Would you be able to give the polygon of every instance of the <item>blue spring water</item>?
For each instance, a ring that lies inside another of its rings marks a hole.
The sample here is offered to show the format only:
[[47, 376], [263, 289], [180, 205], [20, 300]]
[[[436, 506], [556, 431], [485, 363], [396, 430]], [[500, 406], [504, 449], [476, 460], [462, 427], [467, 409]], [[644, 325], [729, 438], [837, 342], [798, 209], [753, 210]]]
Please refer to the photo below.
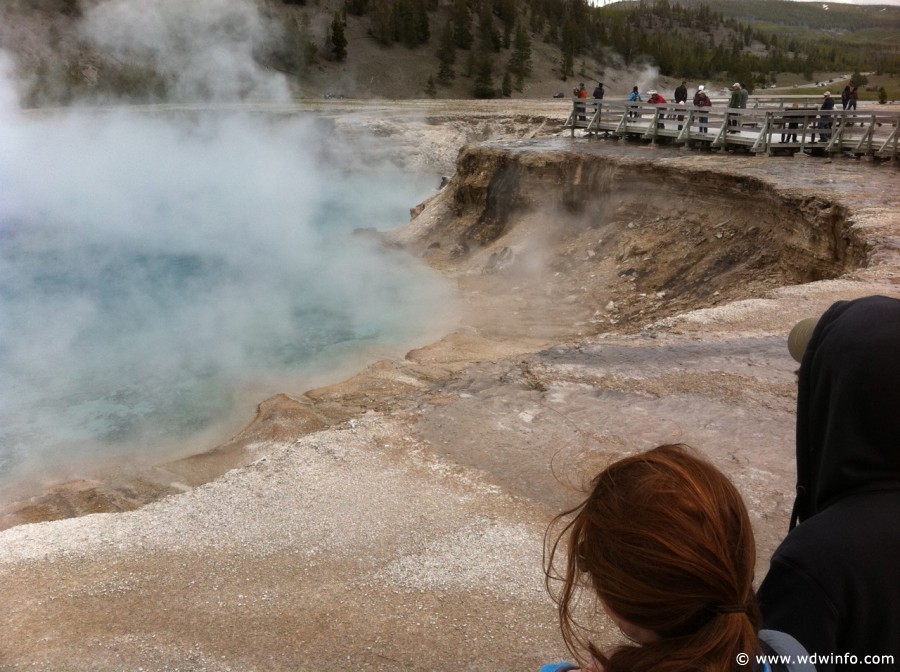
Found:
[[411, 176], [383, 164], [355, 170], [328, 160], [316, 127], [297, 120], [264, 123], [232, 118], [178, 125], [166, 119], [90, 115], [85, 117], [20, 121], [9, 152], [0, 164], [0, 485], [30, 478], [55, 465], [113, 457], [151, 457], [163, 447], [184, 444], [237, 413], [246, 421], [252, 409], [237, 407], [240, 388], [252, 384], [271, 394], [292, 383], [296, 392], [307, 389], [306, 377], [338, 366], [342, 355], [381, 344], [414, 343], [448, 295], [443, 280], [407, 256], [384, 249], [368, 237], [351, 235], [356, 227], [391, 227], [408, 220], [408, 208], [435, 187], [433, 176]]

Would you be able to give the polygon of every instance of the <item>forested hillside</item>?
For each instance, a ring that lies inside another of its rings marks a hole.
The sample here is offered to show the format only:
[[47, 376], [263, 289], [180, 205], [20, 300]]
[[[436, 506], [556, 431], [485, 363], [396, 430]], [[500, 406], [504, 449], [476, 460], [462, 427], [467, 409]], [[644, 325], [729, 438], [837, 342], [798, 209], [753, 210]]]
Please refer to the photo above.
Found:
[[746, 38], [747, 29], [757, 38], [779, 51], [779, 59], [786, 53], [799, 53], [809, 59], [812, 70], [839, 70], [866, 69], [894, 73], [900, 71], [900, 7], [883, 5], [857, 5], [821, 2], [784, 2], [780, 0], [679, 0], [684, 7], [706, 6], [719, 13], [732, 25], [741, 24]]
[[[247, 54], [261, 69], [285, 74], [295, 95], [383, 96], [388, 98], [542, 96], [571, 91], [571, 80], [596, 80], [613, 70], [655, 67], [662, 76], [707, 81], [743, 81], [757, 86], [773, 82], [780, 73], [795, 73], [809, 81], [819, 72], [860, 71], [900, 72], [900, 8], [829, 5], [763, 0], [645, 0], [594, 7], [585, 0], [194, 0], [187, 4], [173, 0], [116, 0], [116, 15], [130, 16], [139, 25], [130, 41], [98, 37], [98, 14], [108, 14], [111, 3], [100, 0], [6, 0], [1, 9], [0, 48], [13, 53], [19, 75], [27, 79], [25, 97], [31, 106], [112, 97], [138, 101], [185, 99], [191, 95], [176, 84], [186, 59], [168, 60], [166, 51], [190, 50], [206, 40], [222, 40], [222, 47], [238, 54], [244, 47], [236, 41], [246, 32]], [[162, 25], [178, 34], [172, 40], [147, 33]], [[191, 26], [198, 15], [209, 25]], [[94, 29], [86, 32], [84, 23], [93, 21]], [[258, 18], [248, 19], [248, 6]], [[264, 24], [264, 38], [255, 24]], [[237, 88], [235, 96], [249, 95]]]

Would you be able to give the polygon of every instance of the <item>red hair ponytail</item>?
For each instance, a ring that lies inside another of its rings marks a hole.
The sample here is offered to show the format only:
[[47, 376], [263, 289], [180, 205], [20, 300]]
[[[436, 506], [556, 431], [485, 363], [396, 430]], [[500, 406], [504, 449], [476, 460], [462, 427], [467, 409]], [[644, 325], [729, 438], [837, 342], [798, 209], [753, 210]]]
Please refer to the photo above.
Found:
[[[600, 660], [608, 672], [705, 670], [711, 672], [743, 669], [736, 662], [736, 654], [757, 652], [760, 617], [752, 586], [755, 558], [755, 543], [749, 517], [739, 492], [723, 473], [682, 445], [666, 445], [621, 460], [609, 466], [593, 480], [591, 492], [582, 504], [556, 518], [547, 535], [574, 514], [553, 542], [547, 544], [546, 574], [548, 587], [556, 600], [563, 637], [571, 652], [585, 664], [586, 653]], [[658, 640], [637, 646], [625, 645], [604, 656], [590, 640], [588, 629], [576, 622], [574, 611], [581, 578], [586, 578], [598, 598], [621, 619], [658, 635]], [[559, 575], [553, 570], [565, 540], [566, 556]]]

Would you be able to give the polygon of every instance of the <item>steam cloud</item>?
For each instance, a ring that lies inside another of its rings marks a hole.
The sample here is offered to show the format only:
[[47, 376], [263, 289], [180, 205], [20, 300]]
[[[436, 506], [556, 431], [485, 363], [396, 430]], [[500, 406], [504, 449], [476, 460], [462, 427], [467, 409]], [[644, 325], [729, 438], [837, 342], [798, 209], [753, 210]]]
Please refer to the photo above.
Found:
[[150, 3], [133, 0], [110, 0], [87, 10], [81, 28], [83, 37], [121, 62], [151, 67], [173, 83], [169, 91], [170, 98], [177, 101], [230, 101], [246, 99], [259, 99], [282, 102], [289, 100], [290, 94], [285, 78], [279, 74], [265, 70], [254, 60], [254, 55], [268, 44], [273, 27], [262, 17], [254, 4], [237, 0], [156, 0]]
[[[253, 386], [259, 394], [306, 389], [309, 372], [336, 366], [345, 352], [377, 344], [406, 344], [422, 336], [425, 323], [448, 298], [444, 282], [404, 256], [394, 256], [350, 231], [356, 227], [393, 227], [408, 218], [408, 208], [435, 185], [433, 176], [410, 177], [380, 163], [365, 173], [350, 173], [327, 162], [329, 137], [320, 123], [298, 116], [210, 112], [150, 112], [142, 109], [70, 110], [63, 113], [26, 113], [18, 110], [13, 81], [0, 80], [0, 348], [0, 483], [19, 479], [55, 462], [77, 462], [81, 457], [152, 450], [181, 441], [227, 417], [242, 386]], [[218, 101], [250, 90], [269, 96], [283, 95], [278, 82], [247, 63], [262, 26], [242, 5], [215, 0], [193, 3], [160, 2], [141, 6], [146, 25], [138, 31], [131, 22], [136, 4], [115, 0], [90, 12], [84, 29], [109, 47], [153, 52], [160, 62], [184, 64], [179, 86], [186, 92], [210, 91]], [[192, 35], [189, 23], [216, 14], [207, 34], [237, 36], [241, 48], [198, 45], [199, 51], [181, 49]], [[115, 40], [100, 29], [116, 25]], [[240, 425], [253, 407], [242, 407]], [[190, 71], [199, 61], [210, 67]]]

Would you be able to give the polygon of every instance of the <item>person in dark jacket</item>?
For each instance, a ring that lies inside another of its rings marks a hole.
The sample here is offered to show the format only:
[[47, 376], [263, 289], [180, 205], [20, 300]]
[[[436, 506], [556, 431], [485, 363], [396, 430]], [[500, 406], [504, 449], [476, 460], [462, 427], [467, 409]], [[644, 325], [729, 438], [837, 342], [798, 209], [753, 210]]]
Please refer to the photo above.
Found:
[[[787, 132], [782, 132], [781, 137], [781, 142], [797, 142], [797, 138], [796, 129], [800, 126], [797, 117], [793, 116], [786, 124]], [[797, 102], [793, 102], [791, 106], [791, 110], [797, 110], [799, 106]]]
[[848, 84], [843, 90], [841, 96], [842, 109], [846, 110], [849, 104], [851, 88]]
[[598, 83], [596, 88], [594, 89], [592, 97], [597, 100], [602, 100], [604, 96], [605, 92], [604, 85], [603, 83]]
[[[819, 133], [819, 139], [824, 142], [827, 141], [830, 135], [830, 130], [832, 126], [832, 120], [830, 116], [820, 117], [817, 125], [820, 130]], [[822, 111], [829, 111], [834, 110], [834, 100], [831, 95], [830, 91], [826, 91], [823, 95], [823, 101], [819, 109]]]
[[745, 84], [740, 83], [740, 102], [739, 107], [742, 109], [746, 109], [749, 98], [749, 92]]
[[688, 95], [686, 81], [682, 81], [681, 85], [677, 87], [674, 92], [674, 99], [676, 104], [680, 102], [682, 103], [686, 103]]
[[900, 386], [900, 299], [878, 296], [834, 303], [820, 319], [800, 322], [788, 340], [792, 355], [800, 360], [796, 438], [797, 490], [789, 533], [772, 557], [770, 568], [758, 592], [765, 627], [784, 631], [794, 636], [812, 654], [817, 654], [817, 672], [855, 672], [866, 669], [888, 669], [865, 656], [893, 656], [893, 666], [900, 662]]

